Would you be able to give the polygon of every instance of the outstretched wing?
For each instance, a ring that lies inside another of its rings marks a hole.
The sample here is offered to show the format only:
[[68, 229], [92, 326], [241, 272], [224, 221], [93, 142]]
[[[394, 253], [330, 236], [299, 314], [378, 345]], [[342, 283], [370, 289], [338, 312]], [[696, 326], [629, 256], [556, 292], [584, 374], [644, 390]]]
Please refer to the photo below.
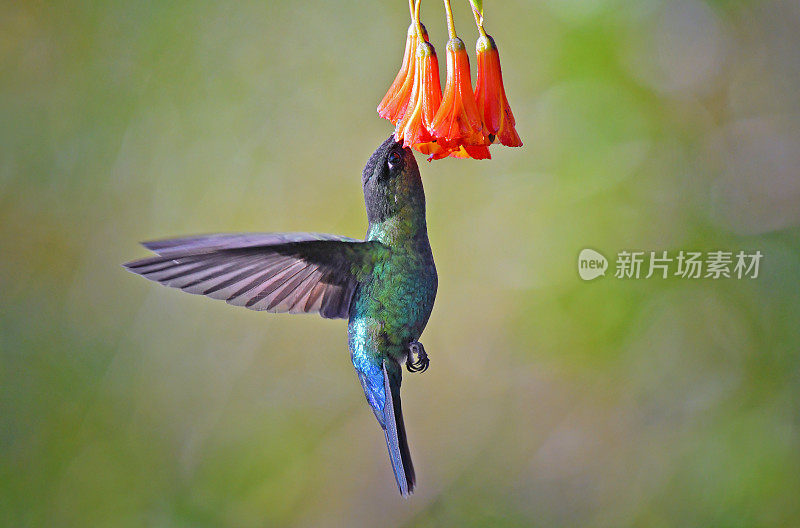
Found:
[[296, 313], [318, 313], [327, 318], [347, 318], [351, 299], [358, 283], [371, 272], [376, 262], [388, 253], [388, 247], [376, 241], [362, 241], [342, 236], [308, 233], [286, 233], [282, 234], [226, 234], [193, 237], [142, 243], [159, 256], [125, 263], [126, 268], [151, 280], [195, 294], [201, 294], [255, 310]]

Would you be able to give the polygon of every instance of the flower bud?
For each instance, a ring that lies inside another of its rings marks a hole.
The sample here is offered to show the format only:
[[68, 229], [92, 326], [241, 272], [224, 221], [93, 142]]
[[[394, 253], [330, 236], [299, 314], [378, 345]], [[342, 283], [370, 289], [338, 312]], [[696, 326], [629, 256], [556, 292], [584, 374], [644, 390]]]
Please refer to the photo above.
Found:
[[478, 110], [483, 121], [484, 131], [492, 142], [498, 141], [504, 145], [512, 147], [522, 146], [522, 142], [515, 129], [515, 119], [508, 103], [504, 88], [498, 50], [493, 38], [487, 35], [479, 37], [476, 45], [477, 63], [477, 76], [475, 94], [475, 98]]
[[[415, 69], [415, 59], [418, 40], [416, 26], [413, 22], [409, 27], [403, 59], [400, 70], [392, 84], [377, 108], [379, 116], [387, 119], [394, 124], [403, 117], [408, 104], [413, 85]], [[427, 42], [428, 34], [422, 25], [423, 39]]]
[[431, 159], [439, 159], [448, 155], [456, 157], [472, 157], [478, 159], [489, 159], [490, 155], [487, 146], [489, 142], [484, 134], [481, 117], [477, 107], [472, 88], [468, 53], [462, 40], [456, 37], [449, 40], [447, 47], [447, 78], [442, 102], [431, 126], [431, 132], [443, 150], [433, 155]]
[[396, 141], [403, 141], [404, 146], [415, 148], [424, 154], [430, 155], [440, 150], [431, 131], [431, 125], [440, 105], [442, 97], [439, 75], [439, 67], [438, 60], [434, 47], [428, 42], [418, 43], [415, 60], [416, 64], [415, 80], [406, 113], [397, 125], [395, 135]]

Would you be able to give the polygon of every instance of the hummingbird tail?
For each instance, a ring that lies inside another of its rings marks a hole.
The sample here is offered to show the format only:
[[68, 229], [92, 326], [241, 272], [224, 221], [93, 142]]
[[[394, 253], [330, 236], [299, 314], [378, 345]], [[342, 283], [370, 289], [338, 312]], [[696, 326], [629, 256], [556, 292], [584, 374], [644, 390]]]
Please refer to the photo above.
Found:
[[402, 414], [399, 388], [400, 384], [399, 379], [400, 373], [399, 364], [397, 368], [398, 374], [397, 378], [391, 377], [387, 371], [385, 360], [383, 365], [384, 387], [386, 398], [384, 408], [384, 429], [387, 446], [392, 466], [400, 493], [404, 498], [412, 494], [415, 486], [415, 473], [410, 453]]

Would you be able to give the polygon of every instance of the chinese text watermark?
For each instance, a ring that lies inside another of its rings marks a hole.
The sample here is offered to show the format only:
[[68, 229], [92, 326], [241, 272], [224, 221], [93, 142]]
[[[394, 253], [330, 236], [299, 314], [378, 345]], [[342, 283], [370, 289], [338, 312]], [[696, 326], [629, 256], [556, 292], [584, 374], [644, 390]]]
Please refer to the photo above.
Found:
[[[677, 277], [684, 279], [756, 279], [759, 274], [760, 264], [763, 256], [760, 251], [731, 251], [719, 250], [702, 252], [698, 251], [664, 251], [621, 251], [617, 254], [614, 266], [614, 277], [620, 279], [641, 279]], [[597, 251], [590, 249], [583, 249], [578, 256], [578, 271], [581, 278], [588, 281], [605, 275], [609, 265], [607, 259]]]

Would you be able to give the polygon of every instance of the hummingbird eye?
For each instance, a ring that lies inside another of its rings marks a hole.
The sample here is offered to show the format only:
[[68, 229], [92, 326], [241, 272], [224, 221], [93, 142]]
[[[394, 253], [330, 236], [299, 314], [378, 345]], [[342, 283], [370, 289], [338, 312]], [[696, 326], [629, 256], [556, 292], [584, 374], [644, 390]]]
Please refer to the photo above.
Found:
[[402, 157], [396, 152], [392, 152], [388, 157], [388, 165], [390, 169], [396, 169], [401, 165], [402, 161]]

